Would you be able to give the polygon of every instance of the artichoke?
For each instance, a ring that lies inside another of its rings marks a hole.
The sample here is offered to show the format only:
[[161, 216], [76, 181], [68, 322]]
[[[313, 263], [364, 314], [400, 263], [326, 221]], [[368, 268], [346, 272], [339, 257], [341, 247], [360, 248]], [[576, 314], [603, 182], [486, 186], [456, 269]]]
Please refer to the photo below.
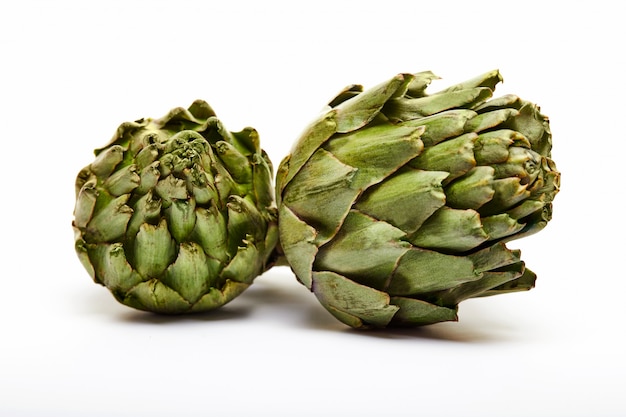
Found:
[[425, 90], [436, 77], [432, 72], [399, 75], [365, 92], [360, 85], [349, 86], [330, 102], [329, 107], [307, 128], [278, 168], [277, 185], [280, 247], [298, 280], [316, 295], [321, 304], [340, 321], [355, 328], [424, 325], [457, 319], [458, 304], [465, 299], [531, 289], [536, 277], [520, 258], [520, 251], [507, 249], [505, 242], [540, 231], [551, 218], [552, 201], [559, 188], [559, 173], [550, 157], [551, 137], [548, 118], [541, 114], [538, 107], [511, 94], [491, 99], [496, 85], [502, 80], [497, 70], [429, 95]]
[[164, 117], [155, 120], [147, 118], [121, 124], [108, 145], [95, 151], [96, 159], [78, 174], [76, 182], [76, 203], [74, 213], [75, 249], [82, 263], [95, 282], [106, 286], [119, 302], [137, 309], [170, 314], [205, 311], [219, 307], [233, 299], [248, 287], [257, 276], [269, 268], [278, 236], [271, 163], [260, 146], [258, 133], [250, 127], [238, 132], [227, 131], [206, 102], [197, 100], [188, 109], [175, 108]]

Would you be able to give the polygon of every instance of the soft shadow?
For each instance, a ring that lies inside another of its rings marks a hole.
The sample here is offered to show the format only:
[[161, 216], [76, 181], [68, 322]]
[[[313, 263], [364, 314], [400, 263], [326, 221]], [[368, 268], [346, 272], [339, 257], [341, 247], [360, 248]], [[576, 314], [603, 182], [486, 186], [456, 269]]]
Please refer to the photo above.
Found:
[[505, 318], [501, 318], [494, 314], [493, 305], [479, 302], [482, 300], [471, 300], [461, 304], [459, 308], [459, 321], [437, 323], [431, 325], [409, 328], [365, 329], [367, 330], [349, 329], [345, 333], [359, 337], [367, 337], [383, 339], [414, 339], [444, 341], [458, 343], [497, 343], [508, 342], [517, 338], [518, 328], [515, 323]]
[[443, 323], [430, 325], [413, 328], [403, 328], [369, 329], [364, 330], [354, 329], [348, 329], [344, 332], [357, 337], [365, 337], [394, 340], [405, 339], [403, 340], [414, 339], [443, 341], [459, 343], [485, 343], [504, 342], [509, 339], [498, 332], [492, 333], [484, 329], [478, 329], [458, 323], [451, 324]]
[[186, 322], [209, 322], [235, 320], [244, 318], [250, 314], [250, 309], [246, 308], [229, 308], [226, 306], [207, 312], [171, 315], [135, 310], [128, 310], [116, 315], [118, 321], [130, 323], [155, 324], [159, 325], [176, 324]]
[[268, 272], [261, 277], [245, 292], [233, 301], [233, 305], [242, 306], [247, 306], [257, 312], [259, 316], [267, 317], [279, 323], [294, 327], [321, 330], [339, 331], [346, 327], [339, 322], [324, 309], [313, 294], [296, 280], [290, 270], [285, 271], [279, 268]]
[[274, 268], [255, 280], [254, 284], [231, 302], [222, 307], [208, 312], [178, 315], [166, 315], [136, 310], [119, 304], [105, 288], [95, 288], [86, 295], [83, 293], [80, 314], [105, 317], [126, 323], [138, 323], [160, 325], [199, 322], [217, 322], [243, 320], [269, 321], [273, 324], [296, 328], [339, 333], [352, 337], [401, 340], [447, 341], [457, 343], [495, 343], [509, 341], [516, 338], [517, 330], [514, 323], [505, 318], [499, 318], [488, 306], [467, 302], [460, 305], [459, 322], [449, 322], [413, 328], [363, 329], [352, 329], [335, 319], [318, 301], [315, 295], [298, 282], [288, 268]]

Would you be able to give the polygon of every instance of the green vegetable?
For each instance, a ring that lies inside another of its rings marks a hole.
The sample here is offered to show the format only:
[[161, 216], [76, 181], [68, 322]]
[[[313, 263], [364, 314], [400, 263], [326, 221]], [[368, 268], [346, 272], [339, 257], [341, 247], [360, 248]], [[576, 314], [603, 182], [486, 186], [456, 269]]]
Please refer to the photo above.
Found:
[[271, 162], [260, 147], [258, 133], [250, 127], [236, 133], [226, 130], [209, 105], [203, 101], [196, 101], [188, 109], [176, 108], [159, 120], [145, 119], [121, 124], [108, 146], [95, 151], [96, 159], [79, 173], [76, 183], [76, 203], [73, 224], [77, 254], [94, 281], [107, 287], [119, 302], [138, 309], [171, 314], [205, 311], [219, 307], [233, 299], [248, 287], [256, 277], [270, 267], [277, 238], [276, 209], [273, 198]]
[[278, 169], [277, 186], [280, 243], [285, 255], [298, 280], [314, 293], [325, 308], [345, 324], [356, 327], [416, 326], [457, 319], [457, 304], [468, 298], [531, 289], [536, 277], [520, 259], [520, 251], [507, 249], [505, 242], [540, 231], [551, 218], [553, 198], [558, 191], [560, 175], [550, 157], [551, 139], [548, 119], [540, 113], [537, 106], [512, 95], [490, 99], [497, 84], [502, 80], [498, 71], [493, 71], [430, 95], [424, 90], [436, 76], [430, 72], [403, 74], [364, 92], [361, 86], [351, 85], [330, 102], [330, 107], [307, 128]]

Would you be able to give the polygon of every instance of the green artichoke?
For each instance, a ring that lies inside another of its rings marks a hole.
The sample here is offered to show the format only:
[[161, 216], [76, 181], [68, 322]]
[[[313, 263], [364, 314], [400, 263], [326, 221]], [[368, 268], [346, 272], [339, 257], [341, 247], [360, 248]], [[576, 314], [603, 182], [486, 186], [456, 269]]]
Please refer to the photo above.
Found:
[[109, 144], [95, 151], [96, 159], [78, 174], [76, 182], [76, 203], [74, 212], [75, 248], [82, 263], [96, 283], [106, 286], [119, 302], [136, 309], [172, 314], [205, 311], [219, 307], [233, 299], [248, 287], [257, 276], [269, 268], [278, 237], [271, 162], [260, 146], [258, 133], [250, 127], [236, 133], [227, 131], [206, 102], [197, 100], [188, 109], [176, 108], [160, 119], [142, 119], [121, 124]]
[[348, 87], [329, 103], [330, 107], [307, 128], [278, 168], [277, 189], [280, 245], [298, 280], [314, 293], [325, 308], [343, 323], [353, 327], [416, 326], [457, 319], [458, 303], [469, 298], [531, 289], [537, 276], [525, 267], [518, 250], [509, 250], [504, 242], [540, 231], [551, 218], [552, 201], [559, 188], [559, 173], [550, 157], [551, 139], [548, 119], [539, 112], [539, 107], [512, 95], [491, 99], [495, 87], [502, 79], [496, 70], [430, 95], [424, 90], [436, 77], [433, 73], [401, 74], [365, 92], [358, 84]]

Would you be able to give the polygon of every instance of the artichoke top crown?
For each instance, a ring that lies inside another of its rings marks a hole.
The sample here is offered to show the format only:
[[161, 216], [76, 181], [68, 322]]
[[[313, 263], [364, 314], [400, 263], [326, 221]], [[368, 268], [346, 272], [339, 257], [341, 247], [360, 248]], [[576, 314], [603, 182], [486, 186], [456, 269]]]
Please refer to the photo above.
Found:
[[233, 133], [226, 129], [206, 102], [197, 100], [188, 109], [175, 108], [162, 118], [154, 119], [147, 118], [121, 124], [109, 144], [95, 151], [96, 159], [79, 173], [76, 183], [77, 200], [75, 210], [76, 249], [84, 265], [95, 281], [108, 287], [120, 302], [141, 309], [169, 313], [206, 310], [220, 306], [235, 297], [269, 266], [269, 258], [276, 243], [276, 210], [273, 197], [271, 162], [260, 146], [258, 133], [252, 127]]

